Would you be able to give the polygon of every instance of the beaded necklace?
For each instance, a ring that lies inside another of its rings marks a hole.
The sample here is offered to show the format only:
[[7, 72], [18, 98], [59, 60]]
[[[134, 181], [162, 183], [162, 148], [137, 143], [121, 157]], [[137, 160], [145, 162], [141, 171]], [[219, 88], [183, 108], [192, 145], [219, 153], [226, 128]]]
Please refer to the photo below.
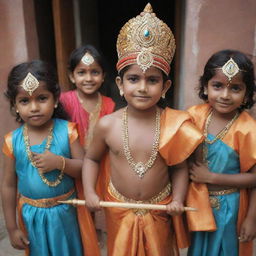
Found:
[[126, 107], [123, 112], [122, 121], [122, 131], [123, 147], [125, 156], [130, 166], [135, 173], [136, 174], [141, 178], [143, 178], [143, 177], [148, 170], [152, 167], [157, 157], [159, 145], [160, 133], [160, 111], [157, 107], [156, 111], [155, 132], [153, 145], [150, 158], [149, 159], [146, 163], [138, 162], [136, 163], [133, 158], [129, 147], [129, 143], [128, 122], [128, 118], [127, 107]]
[[[43, 172], [38, 170], [35, 163], [33, 159], [32, 153], [30, 149], [30, 146], [28, 134], [28, 129], [27, 124], [25, 124], [23, 130], [23, 136], [25, 144], [25, 149], [28, 157], [33, 167], [35, 167], [38, 171], [40, 177], [44, 183], [51, 187], [55, 187], [60, 184], [63, 178], [63, 175], [64, 173], [62, 169], [58, 176], [55, 181], [50, 181], [44, 176]], [[53, 136], [52, 134], [53, 130], [53, 125], [52, 125], [49, 130], [49, 133], [47, 137], [47, 140], [44, 152], [47, 150], [49, 150], [52, 142]], [[61, 168], [63, 169], [65, 168]]]

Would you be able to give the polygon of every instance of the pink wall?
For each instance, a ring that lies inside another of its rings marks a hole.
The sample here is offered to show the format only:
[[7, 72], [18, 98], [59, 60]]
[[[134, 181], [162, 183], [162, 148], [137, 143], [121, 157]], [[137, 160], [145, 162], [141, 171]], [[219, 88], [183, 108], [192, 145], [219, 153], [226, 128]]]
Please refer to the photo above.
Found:
[[256, 48], [256, 1], [254, 0], [195, 0], [187, 0], [186, 4], [186, 8], [184, 28], [184, 46], [181, 55], [180, 83], [179, 90], [176, 94], [176, 106], [181, 109], [184, 109], [199, 102], [195, 88], [198, 84], [199, 77], [202, 73], [205, 63], [212, 54], [217, 51], [228, 48], [240, 50], [254, 57], [253, 61], [255, 62]]
[[[9, 103], [6, 99], [3, 94], [6, 89], [7, 81], [7, 77], [10, 70], [15, 65], [32, 58], [38, 58], [37, 39], [35, 23], [34, 19], [33, 2], [32, 0], [25, 0], [23, 6], [23, 1], [19, 0], [5, 1], [7, 0], [0, 0], [0, 22], [1, 26], [0, 33], [0, 51], [1, 55], [0, 62], [0, 115], [1, 119], [0, 124], [0, 145], [2, 148], [3, 137], [6, 133], [14, 129], [17, 125], [13, 116], [11, 116], [9, 109]], [[3, 154], [0, 154], [0, 181], [2, 180], [3, 160]]]

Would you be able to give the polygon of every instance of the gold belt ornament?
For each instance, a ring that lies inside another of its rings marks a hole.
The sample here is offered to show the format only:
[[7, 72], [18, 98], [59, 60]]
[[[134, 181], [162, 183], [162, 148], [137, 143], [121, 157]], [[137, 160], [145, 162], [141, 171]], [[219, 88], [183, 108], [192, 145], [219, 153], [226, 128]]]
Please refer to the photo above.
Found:
[[[155, 196], [150, 199], [146, 200], [136, 200], [128, 198], [122, 195], [114, 186], [111, 180], [109, 183], [109, 191], [114, 197], [123, 202], [134, 203], [142, 204], [140, 203], [154, 204], [160, 202], [165, 199], [165, 198], [171, 194], [171, 183], [168, 183], [164, 189]], [[138, 215], [144, 215], [150, 211], [146, 209], [132, 209], [135, 214]]]
[[24, 205], [24, 203], [40, 208], [49, 208], [61, 204], [57, 201], [61, 200], [65, 200], [69, 198], [75, 191], [74, 187], [73, 189], [68, 192], [68, 193], [52, 198], [34, 199], [29, 198], [22, 195], [21, 194], [19, 199]]
[[220, 202], [218, 197], [216, 196], [220, 196], [230, 194], [238, 191], [238, 189], [236, 188], [230, 188], [232, 189], [227, 189], [216, 191], [209, 191], [209, 199], [211, 207], [217, 209], [215, 210], [219, 210], [220, 208]]

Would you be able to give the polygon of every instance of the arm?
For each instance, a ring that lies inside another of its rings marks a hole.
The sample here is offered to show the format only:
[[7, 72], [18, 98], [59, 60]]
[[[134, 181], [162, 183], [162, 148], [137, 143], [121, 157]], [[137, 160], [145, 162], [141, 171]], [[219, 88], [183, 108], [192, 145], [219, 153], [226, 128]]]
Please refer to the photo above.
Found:
[[104, 123], [105, 118], [101, 118], [95, 128], [92, 142], [86, 153], [85, 159], [84, 160], [82, 172], [82, 176], [87, 207], [93, 210], [95, 209], [99, 209], [99, 198], [96, 192], [96, 184], [100, 167], [100, 161], [107, 148], [107, 143], [106, 145], [105, 139], [107, 132], [105, 125], [105, 121]]
[[250, 194], [249, 207], [246, 218], [242, 224], [240, 232], [239, 237], [240, 242], [247, 242], [253, 240], [256, 236], [256, 190], [255, 188], [253, 188]]
[[171, 171], [172, 189], [172, 202], [168, 205], [167, 206], [167, 212], [172, 215], [181, 214], [184, 210], [184, 202], [187, 190], [188, 184], [188, 172], [187, 163], [188, 162], [184, 161], [183, 162], [177, 165], [173, 166]]
[[245, 188], [254, 187], [256, 184], [256, 165], [255, 167], [254, 165], [250, 171], [246, 173], [232, 174], [222, 174], [210, 172], [208, 169], [208, 167], [201, 163], [196, 163], [198, 164], [193, 164], [190, 170], [189, 171], [191, 180], [198, 183], [206, 183], [218, 185], [223, 186], [227, 186], [241, 188]]
[[27, 238], [23, 232], [19, 228], [16, 221], [16, 211], [17, 189], [17, 179], [14, 167], [14, 160], [6, 156], [5, 155], [4, 162], [4, 172], [1, 192], [2, 198], [2, 203], [6, 226], [12, 246], [17, 249], [24, 249], [28, 246], [29, 242]]
[[75, 178], [77, 178], [81, 177], [81, 173], [84, 153], [84, 151], [82, 147], [79, 143], [78, 139], [77, 139], [72, 143], [70, 144], [71, 154], [71, 158], [64, 158], [64, 159], [59, 155], [53, 154], [53, 153], [49, 151], [45, 151], [43, 154], [33, 153], [33, 158], [37, 168], [44, 173], [49, 172], [55, 169], [62, 170], [63, 168], [64, 173], [65, 173]]

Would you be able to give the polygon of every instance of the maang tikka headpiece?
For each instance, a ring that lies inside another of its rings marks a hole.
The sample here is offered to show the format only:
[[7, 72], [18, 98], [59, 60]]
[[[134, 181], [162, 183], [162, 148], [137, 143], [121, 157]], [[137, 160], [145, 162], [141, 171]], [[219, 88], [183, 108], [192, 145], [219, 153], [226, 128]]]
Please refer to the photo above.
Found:
[[221, 69], [224, 74], [228, 79], [229, 80], [228, 84], [230, 83], [232, 78], [238, 73], [240, 72], [238, 71], [243, 71], [239, 69], [239, 67], [235, 61], [231, 58], [220, 68], [216, 68], [219, 69]]
[[21, 85], [21, 86], [25, 91], [29, 93], [30, 97], [32, 95], [34, 91], [38, 88], [39, 84], [39, 82], [35, 76], [29, 72], [24, 79]]
[[81, 60], [84, 64], [88, 66], [92, 64], [94, 61], [94, 59], [92, 55], [88, 52], [86, 52], [84, 56], [83, 56]]
[[158, 68], [168, 75], [170, 71], [170, 64], [173, 58], [176, 46], [175, 45], [175, 40], [172, 32], [168, 26], [155, 15], [150, 4], [148, 2], [142, 14], [129, 20], [122, 28], [118, 36], [117, 43], [118, 63], [116, 65], [118, 72], [126, 66], [133, 64], [138, 64], [144, 72], [150, 67], [153, 66]]

